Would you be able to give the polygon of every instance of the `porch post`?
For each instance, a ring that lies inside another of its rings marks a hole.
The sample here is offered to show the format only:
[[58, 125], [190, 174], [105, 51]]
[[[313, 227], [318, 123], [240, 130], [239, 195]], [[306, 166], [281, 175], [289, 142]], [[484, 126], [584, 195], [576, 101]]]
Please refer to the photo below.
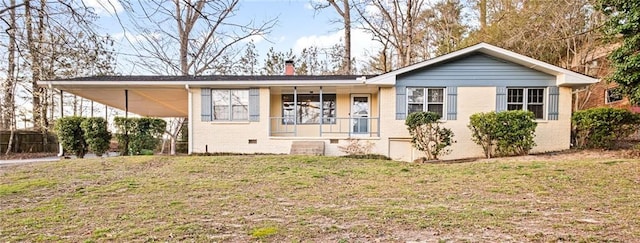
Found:
[[[64, 117], [64, 113], [63, 96], [63, 90], [60, 90], [60, 118]], [[59, 146], [58, 145], [59, 152], [57, 156], [60, 157], [64, 156], [64, 150], [62, 144], [60, 140], [60, 138], [58, 138], [58, 142]]]
[[129, 90], [125, 89], [125, 119], [129, 118], [128, 117], [128, 91]]
[[320, 123], [319, 121], [320, 127], [319, 125], [320, 137], [324, 136], [323, 135], [323, 119], [324, 114], [323, 99], [323, 90], [321, 85], [320, 88], [319, 92], [320, 110]]
[[293, 96], [294, 100], [294, 136], [297, 136], [297, 114], [298, 110], [297, 103], [297, 88], [298, 87], [294, 86], [294, 92]]

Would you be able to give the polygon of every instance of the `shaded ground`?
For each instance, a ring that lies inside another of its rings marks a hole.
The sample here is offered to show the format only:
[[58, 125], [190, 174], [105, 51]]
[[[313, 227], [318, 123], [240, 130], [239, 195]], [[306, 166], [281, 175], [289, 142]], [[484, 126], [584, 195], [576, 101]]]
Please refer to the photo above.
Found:
[[56, 153], [12, 153], [8, 155], [5, 155], [4, 153], [0, 155], [0, 160], [12, 160], [25, 159], [42, 158], [55, 156], [58, 154]]
[[0, 241], [181, 241], [328, 241], [332, 242], [395, 241], [508, 241], [612, 241], [627, 242], [640, 238], [640, 200], [640, 161], [599, 152], [586, 152], [483, 160], [467, 163], [435, 164], [416, 164], [377, 160], [361, 160], [327, 157], [283, 156], [163, 157], [141, 157], [74, 160], [0, 167]]

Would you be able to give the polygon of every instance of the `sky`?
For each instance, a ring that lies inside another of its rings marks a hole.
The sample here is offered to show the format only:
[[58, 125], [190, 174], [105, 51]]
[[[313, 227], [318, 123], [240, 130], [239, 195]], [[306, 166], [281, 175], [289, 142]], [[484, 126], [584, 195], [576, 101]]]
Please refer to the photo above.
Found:
[[[277, 51], [287, 52], [290, 48], [295, 53], [299, 53], [303, 48], [311, 46], [328, 47], [340, 42], [344, 35], [341, 23], [334, 23], [340, 17], [332, 7], [317, 11], [312, 8], [310, 0], [240, 0], [237, 15], [233, 18], [242, 24], [252, 20], [258, 23], [277, 17], [277, 23], [267, 35], [252, 38], [260, 55], [259, 60], [264, 59], [268, 50], [272, 47]], [[112, 0], [110, 5], [108, 0], [84, 0], [85, 4], [94, 8], [99, 17], [96, 23], [99, 32], [111, 35], [116, 41], [115, 50], [119, 54], [118, 58], [117, 71], [122, 74], [139, 74], [143, 72], [125, 64], [127, 54], [135, 54], [124, 37], [125, 35], [118, 18], [128, 18], [122, 11], [124, 9], [116, 2]], [[371, 35], [359, 29], [352, 29], [352, 56], [359, 60], [364, 61], [365, 55], [376, 52], [376, 44], [372, 39]], [[133, 33], [128, 33], [131, 37]]]

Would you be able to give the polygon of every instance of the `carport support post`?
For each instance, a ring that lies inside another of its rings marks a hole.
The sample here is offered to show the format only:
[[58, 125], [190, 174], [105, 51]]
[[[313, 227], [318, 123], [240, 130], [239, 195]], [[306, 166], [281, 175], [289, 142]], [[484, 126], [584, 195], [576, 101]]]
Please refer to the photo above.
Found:
[[[60, 90], [60, 118], [64, 117], [64, 113], [63, 94], [63, 90]], [[59, 144], [58, 148], [59, 150], [58, 157], [60, 157], [64, 156], [64, 151], [61, 140], [62, 139], [58, 138], [58, 144]]]
[[128, 118], [128, 90], [125, 89], [125, 119]]
[[128, 91], [129, 90], [125, 89], [125, 131], [125, 136], [123, 148], [124, 151], [121, 152], [121, 155], [125, 156], [129, 155], [129, 146], [128, 148], [129, 142], [128, 132], [130, 124], [130, 123], [128, 119]]

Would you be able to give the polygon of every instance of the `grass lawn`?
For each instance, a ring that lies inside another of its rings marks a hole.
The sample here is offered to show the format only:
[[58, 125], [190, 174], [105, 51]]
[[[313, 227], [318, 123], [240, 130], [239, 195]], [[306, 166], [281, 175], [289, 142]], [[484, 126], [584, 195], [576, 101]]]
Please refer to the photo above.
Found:
[[332, 242], [397, 241], [615, 241], [626, 242], [640, 239], [640, 161], [624, 159], [582, 159], [546, 161], [486, 160], [468, 163], [444, 164], [417, 164], [378, 160], [360, 160], [331, 157], [279, 156], [176, 157], [151, 157], [141, 157], [74, 160], [0, 167], [0, 241], [198, 241], [328, 241]]

